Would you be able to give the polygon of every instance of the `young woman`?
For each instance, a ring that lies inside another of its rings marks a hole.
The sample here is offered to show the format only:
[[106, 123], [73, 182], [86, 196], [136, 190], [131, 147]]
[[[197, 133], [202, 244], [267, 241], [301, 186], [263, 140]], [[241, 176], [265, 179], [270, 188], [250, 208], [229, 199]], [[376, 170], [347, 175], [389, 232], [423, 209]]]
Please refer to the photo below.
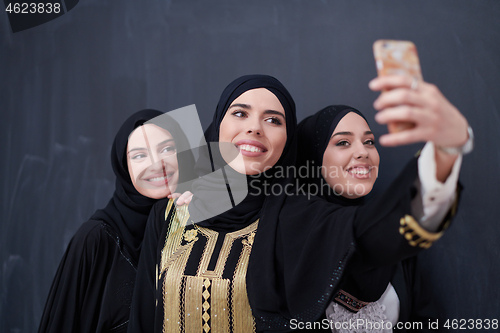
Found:
[[[209, 162], [212, 174], [205, 170], [200, 180], [195, 183], [193, 200], [188, 207], [175, 207], [172, 201], [162, 201], [153, 207], [144, 240], [132, 305], [129, 332], [220, 332], [287, 331], [300, 322], [317, 320], [325, 310], [338, 288], [345, 266], [357, 248], [371, 265], [393, 264], [417, 253], [434, 240], [421, 234], [417, 223], [409, 216], [413, 183], [418, 176], [416, 162], [407, 168], [391, 190], [398, 200], [378, 211], [371, 205], [362, 209], [341, 206], [321, 199], [298, 195], [292, 184], [297, 143], [295, 134], [296, 122], [294, 101], [284, 86], [275, 78], [262, 75], [251, 75], [237, 78], [222, 93], [213, 120], [206, 133], [207, 142], [228, 142], [241, 153], [235, 157], [221, 149], [210, 149], [210, 161], [222, 161], [215, 155], [221, 155], [226, 164]], [[231, 173], [245, 174], [249, 193], [228, 211], [217, 213], [219, 202], [223, 205], [232, 196], [233, 184]], [[415, 236], [407, 238], [399, 233], [402, 216], [408, 232]], [[225, 182], [222, 187], [213, 174], [219, 170]], [[200, 223], [193, 224], [192, 215]], [[211, 198], [207, 202], [196, 198]], [[425, 246], [415, 246], [414, 241]]]
[[159, 111], [147, 109], [137, 112], [128, 118], [121, 127], [116, 136], [112, 147], [111, 158], [112, 167], [116, 176], [115, 191], [107, 206], [93, 214], [89, 221], [83, 223], [70, 242], [57, 271], [50, 291], [38, 332], [125, 332], [127, 328], [130, 305], [142, 240], [148, 215], [153, 205], [157, 200], [168, 196], [177, 188], [177, 184], [190, 177], [189, 169], [194, 162], [193, 157], [177, 161], [176, 151], [189, 151], [188, 141], [177, 123], [172, 118], [160, 120], [162, 127], [147, 122], [158, 117], [169, 117]]
[[[299, 151], [297, 163], [299, 167], [307, 168], [310, 177], [302, 178], [303, 184], [314, 191], [317, 196], [335, 204], [354, 207], [364, 205], [365, 197], [371, 190], [376, 180], [379, 166], [379, 157], [375, 142], [375, 138], [364, 116], [356, 109], [343, 105], [333, 105], [325, 108], [302, 121], [298, 127]], [[409, 321], [423, 323], [423, 330], [428, 328], [429, 319], [436, 317], [429, 293], [425, 292], [425, 286], [421, 282], [419, 273], [416, 269], [417, 261], [416, 257], [406, 260], [394, 266], [379, 268], [364, 265], [362, 257], [355, 253], [347, 267], [341, 285], [341, 290], [334, 296], [334, 300], [326, 310], [327, 320], [337, 324], [337, 328], [333, 327], [333, 332], [350, 332], [349, 323], [359, 319], [374, 323], [387, 323], [382, 329], [372, 331], [391, 332], [397, 321], [405, 323]], [[458, 175], [457, 166], [444, 184], [448, 187], [441, 191], [440, 200], [454, 200], [453, 194]], [[426, 218], [427, 227], [433, 231], [437, 230], [446, 212], [446, 204], [443, 209]], [[424, 212], [417, 204], [422, 195], [418, 192], [412, 201], [412, 215], [422, 216]], [[420, 158], [432, 163], [432, 158], [427, 147]], [[430, 189], [422, 189], [420, 182], [416, 181], [416, 187], [420, 193]], [[311, 145], [319, 148], [310, 150]], [[391, 205], [391, 199], [384, 204]], [[368, 328], [360, 326], [359, 331]]]

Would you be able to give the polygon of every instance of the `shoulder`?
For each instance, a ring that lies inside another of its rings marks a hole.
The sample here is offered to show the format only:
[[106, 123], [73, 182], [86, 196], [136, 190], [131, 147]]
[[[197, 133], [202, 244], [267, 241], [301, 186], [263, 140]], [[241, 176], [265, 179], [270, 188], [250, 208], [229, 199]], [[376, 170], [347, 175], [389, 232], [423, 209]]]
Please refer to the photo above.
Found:
[[167, 217], [175, 211], [174, 199], [164, 198], [166, 199], [162, 199], [155, 203], [150, 212], [148, 219], [146, 230], [150, 232], [154, 230], [155, 233], [159, 235], [165, 226], [165, 222], [167, 219]]
[[321, 217], [327, 216], [335, 212], [337, 215], [339, 211], [354, 211], [357, 207], [344, 207], [338, 204], [329, 202], [324, 199], [319, 197], [314, 193], [298, 190], [291, 195], [287, 195], [283, 207], [281, 211], [281, 215], [286, 215], [299, 216], [303, 214], [309, 218], [316, 216]]
[[104, 259], [102, 256], [103, 252], [109, 252], [113, 250], [117, 247], [115, 237], [113, 237], [113, 229], [101, 220], [90, 220], [85, 222], [84, 222], [76, 232], [68, 245], [66, 252], [66, 255], [70, 257], [85, 257], [89, 259], [100, 257]]
[[93, 242], [98, 240], [107, 234], [104, 229], [105, 223], [99, 220], [88, 220], [81, 225], [74, 235], [72, 239], [70, 244], [85, 244], [89, 242]]

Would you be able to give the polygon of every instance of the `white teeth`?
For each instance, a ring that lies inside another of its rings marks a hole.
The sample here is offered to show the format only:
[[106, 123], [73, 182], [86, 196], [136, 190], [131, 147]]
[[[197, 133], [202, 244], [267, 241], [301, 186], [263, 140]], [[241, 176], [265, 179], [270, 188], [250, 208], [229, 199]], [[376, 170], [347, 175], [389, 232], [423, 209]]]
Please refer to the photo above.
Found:
[[172, 175], [170, 174], [165, 177], [163, 176], [161, 177], [157, 177], [148, 179], [148, 181], [156, 182], [157, 181], [164, 181], [164, 180], [169, 178]]
[[370, 170], [368, 169], [358, 169], [354, 168], [356, 169], [351, 169], [349, 172], [353, 174], [364, 175], [368, 174]]
[[244, 150], [250, 152], [263, 152], [263, 150], [257, 147], [250, 145], [240, 145], [239, 148], [240, 150]]

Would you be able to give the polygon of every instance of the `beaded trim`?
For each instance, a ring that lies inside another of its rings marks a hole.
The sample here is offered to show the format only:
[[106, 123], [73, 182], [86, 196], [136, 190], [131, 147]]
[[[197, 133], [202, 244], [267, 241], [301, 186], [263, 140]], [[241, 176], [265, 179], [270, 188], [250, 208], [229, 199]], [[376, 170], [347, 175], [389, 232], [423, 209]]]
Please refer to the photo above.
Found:
[[353, 296], [343, 290], [340, 290], [337, 294], [334, 299], [337, 303], [343, 306], [352, 311], [357, 312], [364, 307], [369, 304], [371, 303], [369, 302], [364, 302], [359, 300]]

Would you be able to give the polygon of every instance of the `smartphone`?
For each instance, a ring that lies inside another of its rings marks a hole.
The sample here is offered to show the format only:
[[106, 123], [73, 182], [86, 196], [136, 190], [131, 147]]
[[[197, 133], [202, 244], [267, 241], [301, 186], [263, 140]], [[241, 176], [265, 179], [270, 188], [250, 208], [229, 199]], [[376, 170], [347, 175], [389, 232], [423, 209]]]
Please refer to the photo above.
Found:
[[[379, 76], [390, 75], [404, 75], [414, 77], [420, 81], [423, 80], [418, 56], [416, 47], [413, 42], [409, 41], [391, 40], [378, 40], [373, 44], [373, 48], [377, 71]], [[393, 133], [403, 131], [414, 127], [416, 124], [409, 122], [393, 122], [388, 124], [388, 129], [389, 133]]]

